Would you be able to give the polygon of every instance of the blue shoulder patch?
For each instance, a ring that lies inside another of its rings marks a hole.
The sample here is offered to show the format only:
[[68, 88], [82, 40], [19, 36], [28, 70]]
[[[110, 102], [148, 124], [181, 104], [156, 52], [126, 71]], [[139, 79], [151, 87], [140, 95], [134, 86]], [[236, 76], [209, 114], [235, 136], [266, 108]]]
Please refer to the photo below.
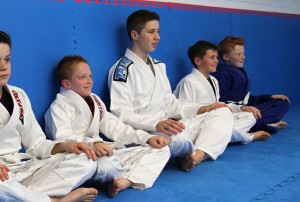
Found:
[[153, 63], [156, 64], [160, 63], [162, 62], [155, 59], [152, 59]]
[[129, 66], [134, 63], [130, 60], [130, 59], [125, 56], [124, 56], [117, 65], [114, 72], [113, 79], [115, 81], [127, 82], [128, 70]]

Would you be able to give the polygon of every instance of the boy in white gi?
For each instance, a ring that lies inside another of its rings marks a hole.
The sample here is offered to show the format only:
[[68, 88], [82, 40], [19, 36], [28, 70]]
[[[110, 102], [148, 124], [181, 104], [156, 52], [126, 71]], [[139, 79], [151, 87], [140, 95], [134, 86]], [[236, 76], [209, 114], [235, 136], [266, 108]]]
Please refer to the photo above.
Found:
[[[98, 157], [98, 170], [94, 180], [104, 182], [108, 182], [108, 195], [113, 197], [126, 188], [131, 187], [138, 189], [143, 189], [151, 187], [161, 172], [170, 157], [170, 152], [167, 146], [169, 141], [163, 137], [151, 135], [141, 130], [136, 130], [120, 121], [118, 118], [108, 112], [104, 104], [99, 97], [91, 92], [93, 84], [92, 75], [88, 64], [86, 60], [80, 56], [65, 56], [59, 63], [57, 67], [57, 71], [62, 86], [60, 92], [45, 115], [46, 127], [46, 132], [47, 136], [57, 140], [61, 140], [84, 141], [93, 149]], [[118, 142], [103, 142], [99, 135], [100, 132], [110, 139]], [[139, 144], [144, 146], [137, 146], [125, 148], [123, 144]]]
[[184, 77], [178, 84], [174, 92], [174, 93], [180, 100], [185, 101], [190, 101], [195, 102], [200, 104], [203, 111], [208, 112], [221, 107], [230, 107], [234, 115], [234, 127], [232, 135], [231, 142], [241, 142], [244, 144], [257, 140], [264, 140], [270, 137], [269, 133], [263, 131], [259, 131], [252, 133], [248, 133], [251, 127], [255, 124], [256, 120], [252, 113], [246, 111], [244, 106], [240, 105], [236, 105], [231, 103], [227, 105], [219, 101], [219, 88], [218, 81], [214, 77], [209, 74], [216, 71], [217, 66], [218, 62], [218, 47], [215, 45], [206, 41], [199, 41], [188, 49], [188, 55], [190, 60], [194, 67], [191, 74]]
[[144, 10], [140, 10], [131, 14], [127, 19], [127, 31], [131, 41], [131, 47], [127, 49], [125, 55], [111, 67], [108, 79], [111, 101], [110, 109], [115, 114], [123, 121], [137, 129], [141, 129], [151, 133], [160, 135], [166, 137], [171, 140], [170, 147], [172, 156], [178, 157], [180, 166], [183, 170], [188, 171], [197, 165], [207, 156], [215, 160], [219, 155], [223, 153], [230, 139], [233, 125], [233, 118], [232, 114], [228, 108], [223, 108], [218, 111], [200, 115], [199, 104], [190, 102], [179, 102], [172, 93], [166, 71], [165, 64], [151, 58], [148, 53], [154, 51], [158, 44], [160, 38], [159, 17], [157, 13]]
[[[96, 168], [96, 154], [84, 143], [78, 143], [60, 142], [47, 140], [37, 121], [33, 113], [30, 102], [25, 92], [21, 89], [7, 84], [11, 73], [10, 53], [11, 45], [11, 38], [4, 32], [0, 30], [0, 141], [0, 201], [24, 201], [28, 202], [45, 201], [92, 201], [96, 198], [98, 191], [93, 188], [80, 188], [73, 190], [79, 186], [94, 175]], [[27, 153], [18, 153], [23, 145]]]

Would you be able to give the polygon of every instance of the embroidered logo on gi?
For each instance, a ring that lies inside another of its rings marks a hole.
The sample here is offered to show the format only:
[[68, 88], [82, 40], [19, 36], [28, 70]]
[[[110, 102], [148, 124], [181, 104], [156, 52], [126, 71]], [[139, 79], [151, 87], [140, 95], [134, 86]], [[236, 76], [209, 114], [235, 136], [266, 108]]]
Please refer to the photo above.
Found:
[[12, 90], [12, 93], [19, 107], [20, 111], [19, 119], [24, 126], [24, 110], [20, 97], [19, 99], [19, 94], [14, 90]]
[[102, 120], [103, 116], [103, 108], [100, 102], [95, 95], [91, 95], [94, 100], [96, 103], [99, 109], [100, 115], [99, 122]]
[[128, 73], [128, 69], [131, 64], [133, 64], [133, 63], [129, 58], [125, 57], [123, 57], [120, 61], [115, 69], [114, 76], [113, 75], [113, 80], [116, 81], [126, 82], [127, 80]]

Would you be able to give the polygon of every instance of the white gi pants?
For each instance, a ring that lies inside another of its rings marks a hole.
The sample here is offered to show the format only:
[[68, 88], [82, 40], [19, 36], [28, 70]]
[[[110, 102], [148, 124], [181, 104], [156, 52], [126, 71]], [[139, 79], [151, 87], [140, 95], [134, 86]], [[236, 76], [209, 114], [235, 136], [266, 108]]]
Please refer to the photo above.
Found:
[[234, 119], [232, 113], [229, 108], [225, 107], [223, 108], [219, 108], [203, 114], [199, 115], [192, 119], [188, 119], [184, 121], [185, 127], [189, 130], [190, 134], [190, 138], [194, 144], [194, 148], [202, 151], [209, 155], [213, 160], [216, 160], [218, 156], [222, 154], [227, 146], [231, 138], [232, 131]]
[[119, 149], [114, 149], [113, 156], [107, 157], [102, 157], [98, 159], [98, 165], [97, 172], [93, 178], [93, 180], [102, 182], [103, 183], [113, 181], [121, 178], [125, 178], [133, 182], [133, 188], [139, 189], [143, 190], [152, 186], [168, 161], [170, 157], [170, 152], [168, 146], [161, 149], [156, 149], [149, 146], [134, 146], [136, 147], [131, 147]]
[[239, 113], [234, 113], [234, 123], [232, 135], [230, 143], [239, 142], [246, 144], [252, 141], [253, 137], [253, 134], [249, 133], [248, 132], [252, 126], [256, 123], [256, 120], [252, 113], [248, 112], [237, 112]]
[[97, 163], [87, 158], [85, 154], [75, 155], [77, 154], [58, 154], [46, 160], [30, 160], [18, 168], [16, 169], [12, 169], [9, 173], [9, 180], [3, 181], [5, 182], [0, 181], [0, 201], [24, 201], [28, 202], [45, 201], [50, 201], [49, 196], [64, 196], [82, 184], [93, 176], [96, 170]]
[[189, 131], [185, 129], [182, 132], [175, 135], [170, 136], [165, 134], [166, 133], [159, 132], [151, 133], [157, 135], [164, 137], [170, 141], [169, 148], [170, 148], [171, 156], [175, 157], [179, 157], [184, 156], [187, 154], [192, 153], [194, 152], [194, 148], [193, 143], [190, 138]]

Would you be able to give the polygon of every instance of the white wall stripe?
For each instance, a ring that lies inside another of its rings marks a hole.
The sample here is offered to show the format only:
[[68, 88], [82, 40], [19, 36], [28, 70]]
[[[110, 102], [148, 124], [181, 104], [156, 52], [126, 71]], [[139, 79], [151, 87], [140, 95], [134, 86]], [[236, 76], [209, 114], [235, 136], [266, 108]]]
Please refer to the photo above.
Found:
[[155, 2], [177, 3], [184, 4], [198, 5], [205, 6], [217, 7], [226, 8], [240, 9], [247, 10], [259, 11], [268, 12], [282, 13], [289, 14], [295, 14], [299, 15], [300, 13], [300, 0], [155, 0]]

